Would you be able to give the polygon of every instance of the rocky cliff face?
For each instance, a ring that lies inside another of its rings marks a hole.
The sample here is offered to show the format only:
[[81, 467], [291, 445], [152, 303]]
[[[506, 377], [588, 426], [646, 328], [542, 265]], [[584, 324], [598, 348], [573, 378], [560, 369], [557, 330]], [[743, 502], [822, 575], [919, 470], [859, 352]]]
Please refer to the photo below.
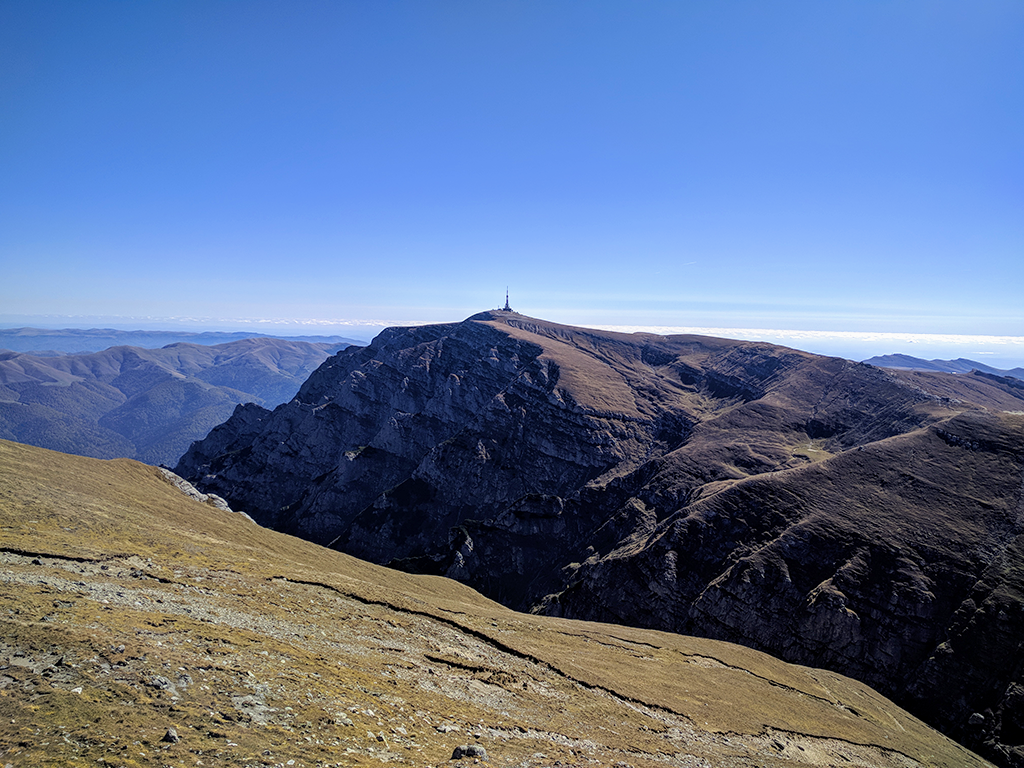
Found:
[[187, 452], [176, 469], [206, 492], [216, 492], [263, 523], [379, 563], [457, 578], [512, 606], [733, 640], [800, 663], [828, 667], [867, 681], [965, 741], [1008, 764], [1018, 764], [1024, 692], [1017, 643], [1022, 615], [1019, 585], [1023, 424], [1023, 391], [996, 377], [898, 373], [768, 345], [692, 336], [619, 335], [561, 326], [511, 313], [494, 311], [457, 324], [385, 331], [368, 347], [346, 349], [322, 364], [291, 402], [271, 411], [247, 405]]

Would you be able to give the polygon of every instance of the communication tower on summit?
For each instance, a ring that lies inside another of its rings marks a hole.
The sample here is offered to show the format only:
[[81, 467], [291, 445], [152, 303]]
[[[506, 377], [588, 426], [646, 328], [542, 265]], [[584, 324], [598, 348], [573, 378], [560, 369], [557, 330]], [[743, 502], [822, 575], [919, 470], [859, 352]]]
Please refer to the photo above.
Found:
[[513, 311], [509, 304], [509, 300], [508, 289], [506, 289], [506, 300], [505, 304], [503, 308], [503, 311], [507, 311], [509, 312]]

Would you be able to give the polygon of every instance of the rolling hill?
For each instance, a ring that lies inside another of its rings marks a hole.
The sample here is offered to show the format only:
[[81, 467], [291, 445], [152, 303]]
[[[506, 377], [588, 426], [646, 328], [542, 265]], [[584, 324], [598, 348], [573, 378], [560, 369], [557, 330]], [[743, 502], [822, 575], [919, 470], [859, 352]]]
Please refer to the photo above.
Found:
[[349, 338], [338, 336], [268, 336], [264, 334], [248, 332], [221, 332], [217, 331], [195, 332], [176, 330], [157, 330], [81, 329], [77, 328], [49, 329], [30, 327], [0, 328], [0, 349], [51, 357], [67, 354], [83, 354], [102, 351], [115, 346], [131, 346], [152, 349], [179, 343], [187, 343], [205, 346], [219, 345], [252, 338], [270, 338], [311, 343], [323, 343], [340, 346], [363, 343]]
[[68, 452], [100, 458], [130, 457], [154, 464], [173, 464], [194, 440], [204, 437], [211, 428], [228, 418], [238, 404], [254, 402], [271, 407], [292, 397], [304, 379], [340, 345], [251, 338], [215, 346], [180, 343], [156, 349], [121, 346], [90, 354], [44, 357], [0, 351], [0, 437]]

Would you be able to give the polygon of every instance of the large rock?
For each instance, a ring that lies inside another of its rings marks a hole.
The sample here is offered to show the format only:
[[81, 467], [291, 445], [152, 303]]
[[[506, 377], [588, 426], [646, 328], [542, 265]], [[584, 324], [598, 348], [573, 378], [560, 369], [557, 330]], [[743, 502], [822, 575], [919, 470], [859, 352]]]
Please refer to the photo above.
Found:
[[[1008, 634], [1016, 628], [1019, 602], [1007, 579], [1016, 573], [1024, 418], [1024, 390], [999, 377], [895, 372], [769, 345], [693, 336], [622, 335], [565, 327], [507, 312], [492, 312], [455, 324], [386, 331], [366, 348], [350, 348], [325, 361], [291, 401], [272, 412], [247, 407], [190, 449], [175, 470], [207, 492], [215, 492], [266, 525], [402, 569], [450, 575], [513, 607], [699, 634], [740, 642], [800, 663], [830, 667], [868, 681], [989, 754], [1015, 749], [1018, 669], [1006, 662], [979, 671], [985, 653], [1017, 653], [973, 615], [997, 593]], [[973, 712], [987, 713], [983, 725], [968, 726]], [[963, 693], [954, 702], [942, 689]]]

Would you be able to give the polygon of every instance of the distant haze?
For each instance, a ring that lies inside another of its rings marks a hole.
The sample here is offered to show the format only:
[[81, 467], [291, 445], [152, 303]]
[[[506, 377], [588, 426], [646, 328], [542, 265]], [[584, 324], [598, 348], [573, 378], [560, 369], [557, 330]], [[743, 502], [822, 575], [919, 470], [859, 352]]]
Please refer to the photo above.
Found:
[[970, 358], [998, 368], [1011, 368], [1020, 366], [1024, 360], [1024, 336], [998, 336], [914, 333], [793, 330], [686, 327], [663, 327], [599, 326], [604, 329], [628, 332], [642, 331], [663, 334], [696, 334], [768, 342], [824, 355], [837, 356], [859, 361], [876, 355], [900, 353], [926, 359], [945, 359]]
[[[1024, 336], [1008, 336], [850, 331], [748, 328], [689, 325], [623, 325], [579, 322], [583, 326], [628, 333], [643, 332], [665, 335], [692, 334], [767, 342], [824, 355], [837, 356], [858, 361], [879, 355], [904, 354], [924, 359], [971, 359], [998, 368], [1024, 367]], [[231, 332], [242, 331], [284, 337], [342, 336], [358, 343], [367, 343], [385, 327], [400, 325], [419, 325], [431, 322], [458, 322], [473, 313], [467, 312], [462, 316], [450, 316], [442, 320], [387, 321], [381, 320], [270, 321], [163, 318], [21, 316], [0, 315], [0, 328], [27, 326], [42, 328], [116, 328], [122, 330], [155, 330], [178, 329], [194, 332]], [[566, 313], [559, 313], [564, 321]]]

